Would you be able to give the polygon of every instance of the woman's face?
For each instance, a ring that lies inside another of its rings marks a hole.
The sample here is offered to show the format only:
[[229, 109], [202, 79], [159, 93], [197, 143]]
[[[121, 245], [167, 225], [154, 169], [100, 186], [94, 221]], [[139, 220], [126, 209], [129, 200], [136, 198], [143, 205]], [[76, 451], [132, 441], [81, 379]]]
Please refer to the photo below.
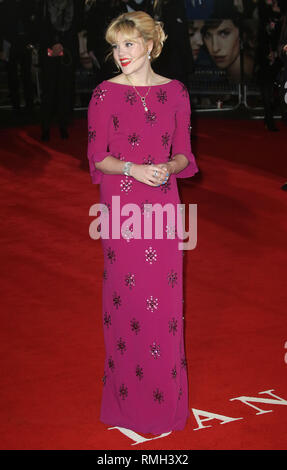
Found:
[[204, 35], [204, 42], [208, 50], [210, 55], [216, 64], [219, 68], [224, 69], [229, 68], [237, 58], [240, 52], [239, 29], [235, 26], [232, 20], [223, 20], [217, 28], [209, 28]]
[[202, 36], [201, 33], [201, 29], [205, 21], [201, 20], [194, 20], [189, 26], [189, 37], [193, 58], [195, 60], [197, 60], [200, 48], [203, 44]]
[[116, 41], [112, 45], [113, 52], [113, 56], [115, 61], [120, 67], [123, 73], [127, 75], [138, 71], [148, 63], [149, 63], [148, 54], [148, 50], [151, 50], [151, 47], [148, 49], [147, 45], [137, 31], [129, 37], [119, 32], [116, 37]]

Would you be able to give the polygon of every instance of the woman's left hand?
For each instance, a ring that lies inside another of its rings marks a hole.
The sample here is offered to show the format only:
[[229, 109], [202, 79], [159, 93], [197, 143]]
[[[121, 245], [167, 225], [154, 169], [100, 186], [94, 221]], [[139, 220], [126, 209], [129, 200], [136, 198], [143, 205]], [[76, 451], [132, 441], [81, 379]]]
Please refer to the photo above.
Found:
[[170, 167], [169, 163], [161, 163], [163, 164], [159, 164], [153, 165], [154, 168], [158, 167], [164, 170], [165, 171], [165, 175], [164, 177], [160, 176], [158, 179], [159, 183], [159, 185], [165, 184], [168, 180], [172, 171]]

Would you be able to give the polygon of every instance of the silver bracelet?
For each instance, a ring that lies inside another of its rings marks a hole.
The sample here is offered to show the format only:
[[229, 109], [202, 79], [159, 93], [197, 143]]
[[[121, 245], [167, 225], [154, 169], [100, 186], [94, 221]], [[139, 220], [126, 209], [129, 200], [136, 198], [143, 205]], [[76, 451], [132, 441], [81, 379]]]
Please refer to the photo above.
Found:
[[125, 164], [123, 170], [123, 174], [127, 176], [130, 176], [130, 169], [132, 165], [132, 162], [125, 162]]

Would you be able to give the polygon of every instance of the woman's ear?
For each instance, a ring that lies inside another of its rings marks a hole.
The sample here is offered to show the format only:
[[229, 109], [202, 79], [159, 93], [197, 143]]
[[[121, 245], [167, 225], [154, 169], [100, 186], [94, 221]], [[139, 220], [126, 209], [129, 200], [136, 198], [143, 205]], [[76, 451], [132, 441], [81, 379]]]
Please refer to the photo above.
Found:
[[147, 44], [147, 49], [149, 54], [150, 52], [150, 55], [153, 48], [153, 40], [149, 39], [151, 40], [148, 40], [146, 44]]

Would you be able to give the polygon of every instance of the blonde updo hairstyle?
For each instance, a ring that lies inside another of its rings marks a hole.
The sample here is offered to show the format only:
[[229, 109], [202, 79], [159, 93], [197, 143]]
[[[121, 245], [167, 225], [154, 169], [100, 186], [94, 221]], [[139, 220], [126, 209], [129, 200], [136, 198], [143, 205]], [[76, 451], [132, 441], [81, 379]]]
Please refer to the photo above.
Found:
[[[163, 29], [163, 23], [155, 20], [148, 14], [142, 11], [135, 11], [124, 13], [112, 20], [106, 31], [105, 38], [110, 45], [114, 44], [118, 33], [123, 33], [128, 39], [134, 36], [136, 30], [145, 42], [152, 40], [153, 42], [153, 47], [150, 53], [151, 61], [155, 60], [160, 55], [165, 41], [167, 37]], [[113, 57], [113, 50], [107, 55], [106, 59]]]

